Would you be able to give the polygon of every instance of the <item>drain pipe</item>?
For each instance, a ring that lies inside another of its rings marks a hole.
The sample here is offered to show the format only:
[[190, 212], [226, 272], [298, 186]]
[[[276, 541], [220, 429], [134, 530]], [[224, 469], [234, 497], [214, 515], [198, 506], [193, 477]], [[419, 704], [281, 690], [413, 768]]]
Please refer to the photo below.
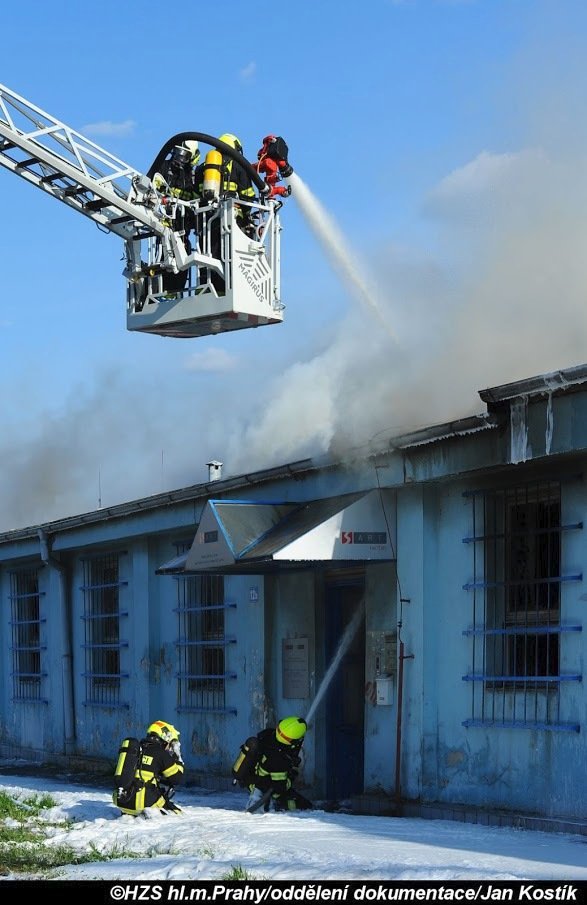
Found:
[[[400, 640], [399, 648], [398, 667], [398, 690], [397, 713], [396, 744], [395, 777], [395, 800], [398, 805], [401, 800], [401, 762], [402, 728], [403, 688], [404, 661], [408, 659], [414, 659], [414, 655], [405, 655], [404, 651], [405, 649], [404, 642]], [[398, 626], [401, 632], [401, 621]]]
[[38, 535], [40, 543], [40, 556], [43, 564], [56, 571], [59, 578], [59, 591], [63, 646], [62, 665], [62, 680], [64, 723], [64, 754], [69, 755], [75, 754], [76, 746], [75, 717], [73, 687], [73, 667], [72, 644], [69, 613], [69, 600], [67, 584], [67, 570], [61, 561], [51, 554], [47, 535], [43, 529], [38, 529]]

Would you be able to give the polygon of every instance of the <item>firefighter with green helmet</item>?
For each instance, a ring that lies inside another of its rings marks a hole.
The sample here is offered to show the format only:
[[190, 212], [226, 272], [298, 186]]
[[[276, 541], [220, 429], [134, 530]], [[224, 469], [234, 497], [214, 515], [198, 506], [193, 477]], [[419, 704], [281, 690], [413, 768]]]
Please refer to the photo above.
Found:
[[125, 738], [121, 745], [115, 773], [115, 790], [113, 794], [113, 801], [123, 814], [136, 816], [151, 809], [158, 809], [164, 813], [178, 813], [182, 810], [172, 802], [176, 786], [183, 781], [184, 769], [178, 730], [168, 722], [158, 720], [149, 725], [145, 739]]
[[241, 747], [241, 751], [233, 767], [234, 781], [247, 788], [250, 794], [245, 810], [253, 812], [258, 809], [282, 811], [309, 810], [314, 805], [292, 786], [298, 775], [301, 761], [300, 753], [307, 729], [307, 722], [302, 717], [292, 716], [280, 720], [276, 727], [267, 728], [248, 738]]

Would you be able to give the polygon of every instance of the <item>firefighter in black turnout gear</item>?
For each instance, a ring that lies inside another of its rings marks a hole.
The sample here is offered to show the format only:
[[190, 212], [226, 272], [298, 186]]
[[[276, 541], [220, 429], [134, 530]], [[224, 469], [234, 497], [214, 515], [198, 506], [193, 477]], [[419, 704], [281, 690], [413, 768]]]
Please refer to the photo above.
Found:
[[313, 804], [293, 788], [293, 784], [298, 774], [301, 761], [300, 753], [307, 728], [305, 720], [298, 717], [288, 717], [281, 720], [276, 727], [266, 728], [254, 736], [248, 738], [241, 747], [241, 752], [233, 767], [233, 780], [249, 790], [250, 794], [246, 810], [268, 810], [272, 807], [276, 811], [289, 811], [313, 809]]
[[[169, 158], [164, 161], [159, 172], [154, 175], [153, 182], [158, 191], [164, 195], [168, 193], [170, 199], [169, 210], [173, 209], [173, 199], [185, 202], [195, 201], [198, 196], [194, 180], [194, 173], [201, 156], [198, 141], [189, 140], [174, 147]], [[189, 235], [195, 227], [195, 217], [191, 208], [177, 203], [172, 219], [167, 223], [182, 236], [187, 255], [193, 250]], [[163, 288], [166, 293], [173, 294], [183, 291], [187, 285], [188, 269], [176, 273], [164, 273]]]
[[133, 738], [127, 738], [122, 742], [115, 774], [116, 789], [113, 794], [114, 804], [125, 814], [136, 816], [151, 808], [156, 808], [165, 813], [182, 812], [180, 808], [172, 802], [175, 786], [183, 780], [184, 770], [179, 739], [179, 732], [169, 723], [162, 721], [156, 721], [148, 727], [146, 737], [140, 741]]

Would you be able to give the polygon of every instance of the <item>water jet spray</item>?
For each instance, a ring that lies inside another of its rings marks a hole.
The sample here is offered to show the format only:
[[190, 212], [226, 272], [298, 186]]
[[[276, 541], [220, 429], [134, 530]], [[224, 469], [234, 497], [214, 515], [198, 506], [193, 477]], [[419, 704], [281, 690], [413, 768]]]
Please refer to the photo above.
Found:
[[357, 631], [364, 616], [364, 598], [362, 598], [352, 618], [346, 628], [334, 657], [329, 666], [321, 682], [315, 697], [305, 718], [306, 723], [309, 725], [314, 715], [326, 692], [335, 673], [350, 645]]

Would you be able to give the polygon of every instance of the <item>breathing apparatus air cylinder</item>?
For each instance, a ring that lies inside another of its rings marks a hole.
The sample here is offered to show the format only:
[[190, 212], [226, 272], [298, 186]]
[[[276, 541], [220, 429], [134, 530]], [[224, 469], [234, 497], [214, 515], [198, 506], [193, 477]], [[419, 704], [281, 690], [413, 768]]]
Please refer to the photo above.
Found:
[[219, 197], [220, 193], [222, 165], [222, 155], [217, 149], [212, 149], [206, 155], [203, 176], [203, 192], [204, 196], [208, 201]]
[[247, 739], [241, 746], [239, 755], [234, 763], [232, 768], [233, 782], [237, 783], [243, 787], [247, 787], [254, 779], [254, 771], [258, 758], [259, 743], [257, 738], [253, 736]]
[[118, 759], [114, 775], [116, 788], [129, 789], [135, 778], [135, 772], [139, 768], [141, 755], [141, 745], [137, 738], [130, 737], [123, 740], [120, 746]]

